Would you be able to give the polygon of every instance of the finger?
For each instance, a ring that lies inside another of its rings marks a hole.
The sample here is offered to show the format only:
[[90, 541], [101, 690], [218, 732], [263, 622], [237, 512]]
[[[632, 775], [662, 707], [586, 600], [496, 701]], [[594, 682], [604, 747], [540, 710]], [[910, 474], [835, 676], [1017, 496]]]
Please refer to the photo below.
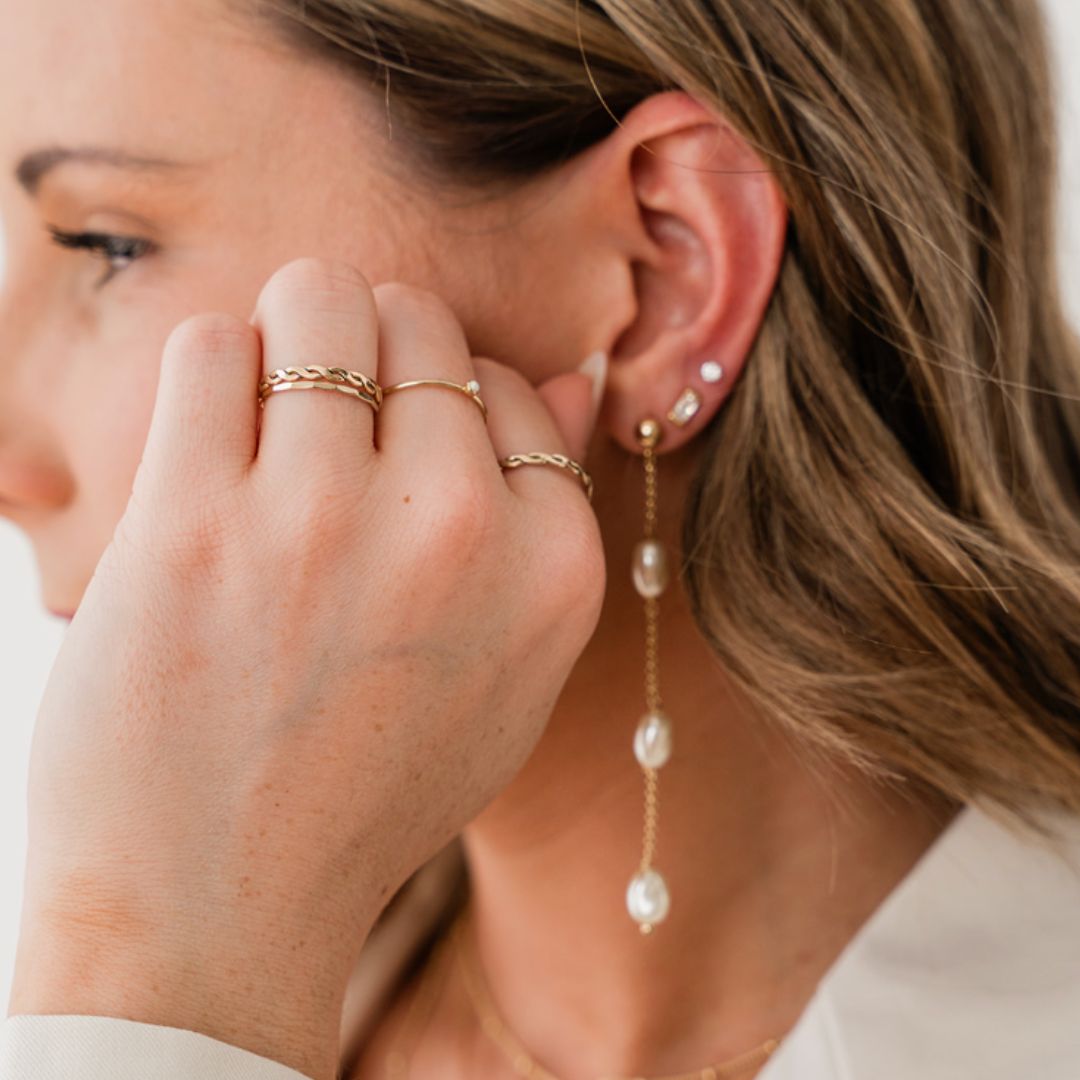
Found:
[[258, 332], [249, 324], [234, 315], [212, 312], [190, 316], [174, 328], [164, 344], [154, 408], [139, 470], [139, 487], [145, 492], [160, 487], [164, 496], [174, 503], [189, 491], [197, 491], [205, 498], [206, 485], [218, 477], [225, 479], [243, 474], [256, 454], [258, 417], [257, 386], [260, 373], [261, 352]]
[[[252, 321], [262, 336], [264, 373], [280, 368], [316, 365], [358, 371], [377, 381], [378, 321], [371, 287], [358, 269], [342, 261], [302, 257], [284, 265], [270, 277], [259, 296]], [[262, 410], [257, 467], [277, 476], [281, 470], [350, 468], [373, 452], [374, 411], [368, 404], [342, 392], [298, 387], [307, 380], [297, 380], [289, 389], [268, 394]]]
[[584, 461], [602, 409], [609, 369], [609, 358], [606, 351], [598, 350], [589, 355], [578, 369], [578, 373], [587, 377], [590, 388], [590, 398], [587, 409], [582, 406], [580, 385], [559, 376], [549, 380], [537, 389], [555, 418], [570, 447], [571, 454], [580, 460]]
[[538, 387], [537, 392], [553, 418], [571, 457], [583, 461], [595, 422], [593, 411], [593, 384], [587, 376], [577, 373], [567, 373], [552, 378]]
[[[536, 452], [560, 454], [576, 457], [571, 442], [541, 394], [518, 371], [485, 359], [474, 360], [479, 380], [486, 389], [489, 411], [488, 432], [498, 460], [516, 454]], [[580, 480], [568, 470], [549, 465], [528, 465], [504, 472], [506, 484], [513, 492], [526, 498], [557, 504], [576, 495], [585, 498], [584, 488]], [[557, 414], [570, 430], [570, 436], [580, 438], [586, 426], [592, 393], [588, 379], [580, 374], [558, 376], [558, 384], [546, 388], [545, 395], [553, 401]]]
[[[434, 293], [398, 283], [387, 283], [373, 289], [380, 329], [380, 381], [386, 391], [396, 384], [421, 379], [437, 379], [462, 387], [477, 377], [464, 331], [450, 307]], [[461, 391], [444, 386], [422, 385], [387, 392], [377, 422], [376, 441], [381, 452], [389, 454], [403, 453], [428, 467], [445, 468], [448, 461], [466, 454], [490, 459], [490, 444], [485, 426], [485, 416], [474, 400]]]

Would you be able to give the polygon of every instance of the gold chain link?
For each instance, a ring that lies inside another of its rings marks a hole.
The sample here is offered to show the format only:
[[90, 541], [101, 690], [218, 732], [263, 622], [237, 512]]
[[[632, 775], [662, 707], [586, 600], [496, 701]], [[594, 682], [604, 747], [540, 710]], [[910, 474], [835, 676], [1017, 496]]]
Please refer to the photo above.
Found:
[[[645, 630], [644, 686], [646, 709], [652, 713], [661, 709], [659, 669], [659, 598], [651, 597], [644, 600]], [[659, 778], [657, 770], [644, 767], [644, 816], [642, 854], [640, 872], [650, 869], [655, 856], [658, 830], [658, 790]], [[644, 480], [644, 512], [643, 533], [646, 540], [655, 540], [658, 514], [657, 467], [655, 448], [646, 444], [643, 448]]]
[[[506, 1023], [496, 1005], [479, 964], [464, 945], [464, 923], [469, 909], [467, 904], [455, 919], [447, 934], [440, 940], [418, 985], [399, 1033], [385, 1059], [387, 1080], [408, 1080], [413, 1050], [431, 1018], [440, 993], [445, 986], [451, 963], [456, 963], [467, 996], [483, 1032], [506, 1058], [516, 1075], [532, 1080], [561, 1080], [558, 1076], [539, 1063]], [[682, 1073], [669, 1075], [657, 1080], [724, 1080], [736, 1077], [768, 1059], [780, 1045], [780, 1040], [771, 1037], [757, 1047], [725, 1061]], [[401, 1045], [401, 1033], [413, 1036], [403, 1049]], [[600, 1080], [620, 1080], [609, 1076]]]
[[658, 806], [658, 771], [651, 768], [645, 768], [645, 807], [643, 837], [643, 852], [640, 867], [640, 872], [645, 872], [651, 865], [655, 855], [659, 813]]
[[659, 599], [647, 597], [644, 601], [645, 613], [645, 699], [648, 710], [653, 711], [658, 710], [661, 705], [659, 678]]

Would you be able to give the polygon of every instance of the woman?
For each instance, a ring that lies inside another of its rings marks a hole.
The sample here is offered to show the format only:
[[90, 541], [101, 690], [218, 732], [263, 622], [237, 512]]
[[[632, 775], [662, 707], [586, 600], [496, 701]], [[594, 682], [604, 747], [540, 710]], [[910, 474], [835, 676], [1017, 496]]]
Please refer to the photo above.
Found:
[[[18, 961], [0, 1059], [3, 1077], [462, 1077], [1065, 1078], [1080, 1076], [1080, 582], [1080, 369], [1052, 276], [1052, 123], [1039, 12], [1025, 0], [340, 0], [138, 4], [52, 0], [4, 9], [2, 153], [16, 171], [2, 188], [9, 268], [0, 311], [0, 508], [34, 539], [48, 604], [77, 610], [38, 714], [30, 781], [31, 838]], [[663, 550], [680, 557], [664, 589]]]

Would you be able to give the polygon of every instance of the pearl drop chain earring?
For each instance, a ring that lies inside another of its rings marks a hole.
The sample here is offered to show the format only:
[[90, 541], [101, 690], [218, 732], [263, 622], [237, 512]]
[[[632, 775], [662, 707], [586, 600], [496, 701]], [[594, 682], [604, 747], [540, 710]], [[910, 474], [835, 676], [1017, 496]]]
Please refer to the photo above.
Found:
[[658, 770], [669, 760], [672, 749], [672, 730], [670, 721], [661, 708], [658, 661], [659, 631], [659, 598], [668, 584], [669, 575], [666, 551], [656, 536], [657, 504], [657, 477], [656, 450], [662, 435], [661, 425], [656, 419], [646, 418], [637, 425], [636, 436], [643, 452], [645, 501], [643, 537], [634, 548], [632, 576], [635, 589], [643, 599], [645, 612], [645, 712], [638, 723], [633, 742], [634, 754], [644, 773], [645, 798], [642, 858], [637, 872], [630, 881], [626, 895], [627, 910], [645, 935], [667, 916], [670, 906], [670, 897], [664, 877], [651, 865], [655, 853], [658, 816]]

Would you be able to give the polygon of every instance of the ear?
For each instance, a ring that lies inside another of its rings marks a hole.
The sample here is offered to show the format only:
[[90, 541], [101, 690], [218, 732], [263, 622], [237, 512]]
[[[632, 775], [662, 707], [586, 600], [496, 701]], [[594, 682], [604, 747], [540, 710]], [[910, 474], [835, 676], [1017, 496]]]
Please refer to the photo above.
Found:
[[609, 207], [621, 207], [626, 265], [620, 278], [634, 294], [620, 310], [633, 312], [630, 322], [608, 330], [609, 375], [602, 426], [627, 449], [638, 450], [635, 430], [640, 419], [651, 416], [662, 423], [661, 449], [675, 449], [697, 434], [717, 412], [739, 376], [758, 331], [777, 279], [785, 246], [787, 207], [777, 179], [749, 144], [723, 119], [680, 90], [652, 95], [629, 112], [593, 166], [608, 172], [595, 190], [621, 189], [627, 198], [611, 200]]

